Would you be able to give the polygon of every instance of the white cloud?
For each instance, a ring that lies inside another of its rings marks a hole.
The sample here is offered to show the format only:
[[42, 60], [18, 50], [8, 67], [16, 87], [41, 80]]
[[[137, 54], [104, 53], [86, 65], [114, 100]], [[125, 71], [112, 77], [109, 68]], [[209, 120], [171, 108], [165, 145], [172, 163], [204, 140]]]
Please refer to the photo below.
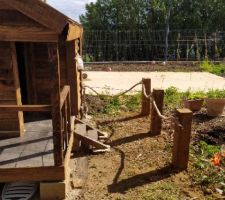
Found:
[[47, 3], [54, 7], [56, 9], [62, 12], [69, 17], [77, 21], [79, 21], [79, 17], [80, 15], [85, 13], [85, 4], [93, 2], [96, 2], [96, 0], [47, 0]]

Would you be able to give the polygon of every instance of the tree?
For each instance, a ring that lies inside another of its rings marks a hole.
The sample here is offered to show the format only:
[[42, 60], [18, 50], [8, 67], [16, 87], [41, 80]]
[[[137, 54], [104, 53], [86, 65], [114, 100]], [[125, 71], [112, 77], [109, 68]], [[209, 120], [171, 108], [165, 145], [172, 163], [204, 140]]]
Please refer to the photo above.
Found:
[[[109, 30], [116, 29], [123, 30], [150, 29], [154, 30], [159, 29], [164, 29], [167, 12], [166, 8], [167, 0], [97, 0], [97, 3], [91, 3], [86, 5], [86, 13], [80, 16], [80, 20], [86, 29], [97, 30]], [[213, 29], [225, 29], [225, 5], [224, 0], [170, 0], [171, 10], [170, 25], [172, 29], [206, 29], [204, 30]]]

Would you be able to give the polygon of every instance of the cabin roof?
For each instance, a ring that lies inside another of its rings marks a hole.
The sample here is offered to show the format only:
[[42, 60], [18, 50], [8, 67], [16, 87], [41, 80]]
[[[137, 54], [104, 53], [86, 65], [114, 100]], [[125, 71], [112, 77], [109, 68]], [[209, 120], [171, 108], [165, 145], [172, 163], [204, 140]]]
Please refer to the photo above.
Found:
[[39, 0], [0, 0], [0, 4], [3, 5], [7, 6], [18, 11], [31, 18], [42, 25], [59, 34], [61, 34], [66, 26], [69, 24], [69, 25], [75, 27], [77, 31], [78, 29], [82, 30], [82, 26], [77, 22], [72, 19], [65, 14], [57, 10], [51, 6]]

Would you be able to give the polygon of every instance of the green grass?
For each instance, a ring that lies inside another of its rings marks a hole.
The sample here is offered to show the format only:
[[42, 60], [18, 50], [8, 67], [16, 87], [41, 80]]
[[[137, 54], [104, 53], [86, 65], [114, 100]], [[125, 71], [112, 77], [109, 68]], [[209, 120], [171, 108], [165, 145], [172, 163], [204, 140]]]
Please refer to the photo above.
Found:
[[118, 97], [114, 97], [107, 95], [103, 95], [100, 97], [103, 101], [107, 102], [106, 106], [102, 109], [102, 113], [105, 114], [110, 115], [114, 115], [112, 116], [118, 115], [123, 112], [131, 112], [140, 109], [141, 103], [141, 93], [136, 93], [138, 94], [130, 95], [125, 95]]
[[207, 60], [206, 60], [202, 62], [200, 66], [201, 70], [203, 71], [212, 73], [218, 75], [225, 75], [225, 64], [214, 64], [210, 62]]
[[176, 185], [175, 183], [169, 182], [162, 182], [160, 183], [154, 184], [141, 194], [141, 199], [146, 200], [175, 200], [179, 199], [181, 191]]

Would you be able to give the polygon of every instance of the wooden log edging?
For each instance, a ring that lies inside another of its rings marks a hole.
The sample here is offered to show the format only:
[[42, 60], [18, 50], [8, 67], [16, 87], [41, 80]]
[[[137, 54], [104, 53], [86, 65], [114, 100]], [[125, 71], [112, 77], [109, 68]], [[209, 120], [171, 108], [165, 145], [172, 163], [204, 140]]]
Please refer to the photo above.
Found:
[[180, 171], [187, 170], [188, 166], [189, 156], [189, 149], [191, 137], [192, 124], [193, 114], [191, 110], [187, 109], [178, 109], [177, 111], [177, 115], [178, 119], [175, 122], [174, 142], [172, 154], [172, 165], [175, 169]]

